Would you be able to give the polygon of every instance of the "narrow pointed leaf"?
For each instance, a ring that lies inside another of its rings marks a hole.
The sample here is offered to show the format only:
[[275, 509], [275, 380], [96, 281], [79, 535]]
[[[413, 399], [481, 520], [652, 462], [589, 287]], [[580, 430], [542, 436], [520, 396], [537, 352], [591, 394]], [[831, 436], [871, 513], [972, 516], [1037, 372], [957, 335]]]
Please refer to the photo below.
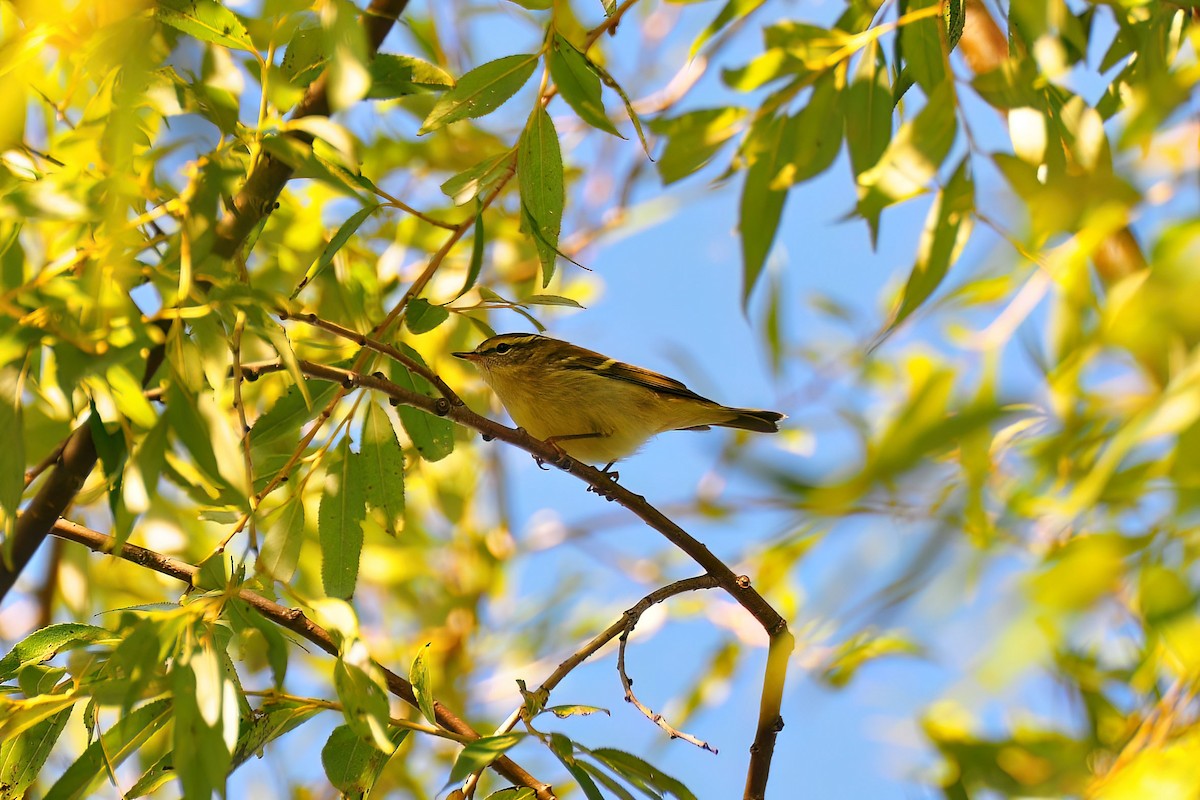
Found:
[[322, 554], [322, 581], [325, 592], [330, 597], [349, 598], [353, 593], [358, 572], [363, 539], [362, 523], [365, 517], [365, 498], [360, 473], [359, 456], [351, 451], [348, 437], [342, 438], [329, 465], [325, 491], [320, 504], [318, 519], [318, 531]]
[[583, 121], [600, 130], [624, 138], [610, 121], [604, 108], [601, 95], [601, 82], [598, 73], [587, 57], [562, 36], [556, 33], [553, 38], [553, 46], [549, 63], [550, 73], [564, 100], [573, 108]]
[[547, 285], [554, 273], [558, 242], [564, 205], [563, 164], [557, 133], [550, 117], [544, 108], [540, 107], [532, 114], [520, 140], [518, 160], [518, 172], [522, 202], [536, 227], [535, 243], [543, 269], [543, 285]]
[[742, 306], [746, 307], [773, 244], [787, 195], [786, 191], [770, 189], [771, 184], [781, 168], [785, 152], [790, 152], [790, 147], [783, 137], [788, 130], [784, 120], [775, 118], [757, 128], [752, 145], [757, 151], [757, 156], [747, 171], [740, 202], [739, 231], [741, 236], [743, 259], [743, 287]]
[[363, 481], [367, 505], [382, 512], [385, 520], [385, 529], [394, 536], [403, 529], [405, 507], [404, 458], [391, 422], [384, 408], [376, 403], [370, 401], [363, 424], [361, 451]]
[[458, 120], [483, 116], [495, 110], [515, 94], [531, 77], [540, 58], [539, 54], [523, 54], [504, 57], [481, 65], [462, 76], [455, 87], [442, 96], [422, 124], [419, 134], [426, 134]]

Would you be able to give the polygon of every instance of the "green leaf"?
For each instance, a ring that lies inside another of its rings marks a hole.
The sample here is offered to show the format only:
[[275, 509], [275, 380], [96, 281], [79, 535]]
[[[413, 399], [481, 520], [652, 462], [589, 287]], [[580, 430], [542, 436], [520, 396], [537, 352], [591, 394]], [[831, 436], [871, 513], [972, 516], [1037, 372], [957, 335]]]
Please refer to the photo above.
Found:
[[498, 108], [518, 91], [533, 74], [540, 57], [537, 53], [508, 56], [483, 64], [462, 76], [455, 87], [442, 96], [426, 118], [419, 131], [419, 135], [426, 134], [458, 120], [483, 116]]
[[468, 775], [485, 768], [524, 738], [526, 734], [517, 732], [493, 736], [483, 737], [467, 744], [459, 754], [451, 770], [447, 785], [462, 782]]
[[[397, 412], [405, 430], [421, 457], [428, 461], [437, 461], [452, 453], [454, 445], [453, 436], [454, 426], [450, 421], [409, 406], [399, 405]], [[435, 396], [433, 389], [425, 379], [412, 374], [399, 363], [394, 361], [389, 363], [389, 371], [392, 382], [411, 390], [427, 396]], [[424, 361], [417, 352], [407, 345], [399, 344], [400, 349], [411, 358], [424, 366]]]
[[148, 795], [157, 790], [176, 777], [173, 766], [174, 758], [174, 753], [169, 751], [143, 771], [139, 778], [123, 795], [123, 800], [130, 800]]
[[551, 713], [560, 718], [565, 718], [573, 716], [588, 716], [597, 713], [602, 713], [607, 716], [611, 716], [610, 710], [603, 708], [584, 705], [562, 705], [544, 708], [545, 711]]
[[271, 580], [289, 584], [295, 574], [306, 531], [305, 520], [305, 511], [302, 493], [296, 492], [281, 506], [277, 514], [272, 514], [260, 550], [256, 568], [259, 572], [269, 576]]
[[763, 4], [764, 0], [728, 0], [718, 14], [693, 42], [688, 55], [689, 60], [693, 59], [704, 45], [715, 35], [719, 33], [731, 23], [746, 16], [754, 11]]
[[554, 274], [556, 255], [564, 205], [563, 165], [557, 133], [549, 114], [540, 105], [533, 113], [520, 139], [518, 161], [521, 200], [536, 226], [535, 244], [543, 267], [543, 286], [547, 285]]
[[943, 14], [946, 26], [948, 48], [953, 51], [961, 39], [965, 27], [966, 11], [964, 0], [947, 0], [943, 9]]
[[0, 448], [0, 537], [3, 541], [3, 562], [10, 562], [15, 541], [14, 531], [21, 499], [24, 489], [25, 456], [22, 393], [22, 380], [20, 372], [13, 364], [0, 367], [0, 430], [6, 431], [4, 447]]
[[508, 176], [515, 167], [518, 152], [514, 149], [484, 161], [445, 181], [441, 186], [442, 192], [451, 198], [456, 205], [462, 205], [488, 192]]
[[[595, 764], [581, 760], [575, 762], [575, 766], [585, 772], [619, 800], [635, 800], [635, 796], [603, 768]], [[656, 795], [649, 795], [656, 798]]]
[[396, 748], [392, 741], [393, 732], [389, 723], [389, 700], [383, 689], [363, 668], [339, 658], [335, 665], [334, 676], [335, 688], [343, 706], [343, 713], [348, 727], [369, 745], [373, 743], [374, 749], [390, 754]]
[[391, 422], [385, 409], [377, 403], [369, 401], [363, 425], [361, 442], [362, 478], [367, 506], [382, 511], [385, 521], [385, 528], [391, 535], [396, 535], [404, 528], [405, 497], [404, 474], [404, 457]]
[[281, 439], [285, 440], [287, 447], [292, 449], [302, 426], [309, 421], [333, 398], [339, 387], [334, 383], [326, 381], [314, 381], [314, 386], [309, 389], [310, 397], [306, 397], [297, 384], [290, 386], [284, 396], [275, 402], [273, 406], [256, 421], [250, 431], [251, 446], [256, 449], [262, 448]]
[[727, 141], [742, 130], [747, 111], [740, 107], [724, 107], [692, 111], [674, 117], [655, 120], [649, 124], [652, 131], [666, 138], [667, 142], [656, 165], [664, 185], [668, 185], [694, 173], [706, 165]]
[[369, 64], [370, 59], [365, 27], [359, 22], [360, 9], [350, 0], [333, 0], [322, 5], [322, 34], [324, 50], [330, 57], [325, 75], [328, 101], [332, 111], [339, 111], [348, 108], [366, 96], [370, 86]]
[[873, 243], [877, 235], [879, 216], [885, 207], [925, 192], [953, 145], [957, 131], [954, 86], [948, 81], [941, 84], [929, 97], [926, 104], [916, 116], [902, 125], [876, 165], [859, 176], [859, 194], [858, 211], [870, 224]]
[[477, 206], [472, 247], [472, 253], [466, 277], [463, 286], [453, 300], [459, 299], [475, 285], [482, 271], [486, 238], [483, 219], [483, 211], [482, 202], [477, 200]]
[[44, 800], [72, 800], [91, 796], [93, 790], [108, 774], [107, 769], [118, 767], [147, 740], [166, 725], [172, 719], [172, 700], [161, 699], [142, 706], [122, 716], [85, 750], [61, 775], [44, 796]]
[[243, 763], [256, 754], [261, 754], [265, 745], [297, 727], [320, 713], [321, 709], [285, 706], [259, 709], [258, 712], [248, 724], [244, 724], [233, 756], [233, 763], [235, 767]]
[[790, 149], [787, 158], [769, 186], [773, 190], [785, 189], [815, 177], [830, 167], [837, 155], [841, 144], [841, 93], [838, 87], [836, 74], [832, 71], [823, 74], [814, 85], [812, 95], [807, 106], [787, 121], [792, 130], [784, 132], [783, 141]]
[[[365, 797], [371, 790], [392, 754], [383, 752], [357, 734], [348, 725], [340, 725], [332, 731], [321, 751], [321, 761], [330, 783], [347, 797], [356, 798]], [[393, 733], [393, 750], [407, 735], [407, 730], [399, 729]]]
[[325, 47], [323, 31], [320, 27], [299, 27], [293, 34], [286, 47], [281, 62], [281, 71], [292, 83], [301, 88], [307, 87], [321, 72], [325, 67], [328, 59]]
[[973, 225], [974, 197], [974, 185], [969, 169], [969, 157], [964, 157], [944, 189], [940, 191], [928, 215], [918, 250], [917, 259], [905, 288], [900, 305], [888, 329], [895, 329], [937, 289], [958, 257], [970, 236]]
[[366, 97], [373, 99], [390, 99], [423, 92], [444, 90], [454, 87], [454, 79], [438, 66], [413, 56], [379, 53], [372, 60], [369, 69], [371, 77], [371, 88]]
[[484, 800], [535, 800], [536, 796], [536, 792], [532, 789], [528, 787], [507, 787], [498, 791], [488, 795]]
[[821, 672], [821, 679], [836, 688], [846, 687], [863, 666], [878, 659], [893, 656], [914, 656], [921, 653], [921, 648], [899, 634], [873, 631], [863, 631], [854, 635], [837, 647], [827, 660]]
[[533, 305], [556, 306], [583, 309], [584, 307], [573, 299], [557, 295], [547, 294], [535, 294], [521, 300], [521, 304], [526, 305]]
[[877, 41], [873, 41], [864, 48], [852, 81], [843, 94], [844, 123], [849, 154], [854, 175], [858, 176], [876, 164], [886, 150], [892, 134], [892, 94], [888, 79], [887, 65]]
[[256, 50], [248, 32], [236, 14], [214, 0], [159, 0], [154, 11], [158, 20], [198, 40], [230, 48], [252, 52]]
[[627, 113], [634, 127], [644, 151], [649, 159], [653, 161], [648, 143], [646, 139], [641, 121], [634, 107], [632, 100], [616, 80], [599, 64], [589, 61], [590, 67], [596, 71], [604, 85], [616, 91], [623, 103]]
[[620, 775], [636, 785], [644, 783], [662, 792], [667, 793], [680, 800], [696, 800], [695, 796], [686, 786], [676, 779], [663, 773], [658, 769], [643, 759], [630, 753], [612, 748], [602, 748], [590, 751], [590, 755], [606, 765]]
[[325, 593], [330, 597], [349, 598], [354, 592], [363, 542], [362, 523], [365, 517], [365, 496], [360, 474], [359, 456], [351, 451], [349, 437], [343, 436], [327, 468], [325, 491], [321, 499], [318, 517], [318, 533], [322, 555], [322, 582]]
[[[940, 14], [908, 23], [901, 28], [899, 41], [906, 68], [928, 96], [947, 79], [947, 65], [942, 43], [941, 27], [944, 23]], [[942, 0], [909, 0], [901, 6], [901, 13], [912, 13], [936, 6], [940, 7]]]
[[433, 330], [449, 317], [449, 312], [443, 306], [433, 305], [421, 298], [414, 298], [409, 303], [405, 313], [405, 324], [413, 334], [421, 334]]
[[747, 145], [756, 158], [749, 168], [744, 182], [739, 211], [739, 230], [741, 235], [743, 259], [743, 287], [742, 306], [746, 309], [751, 294], [761, 273], [775, 238], [787, 195], [786, 191], [772, 190], [771, 185], [782, 166], [782, 159], [792, 151], [783, 138], [787, 127], [783, 119], [771, 118], [752, 129]]
[[419, 708], [422, 714], [431, 724], [438, 725], [435, 710], [435, 702], [432, 690], [428, 660], [430, 644], [426, 643], [418, 651], [410, 667], [410, 682], [417, 699]]
[[25, 665], [41, 663], [52, 658], [63, 649], [71, 649], [99, 642], [114, 642], [118, 640], [113, 633], [103, 628], [79, 623], [63, 623], [46, 627], [35, 631], [16, 645], [0, 661], [0, 681], [8, 681]]
[[568, 737], [559, 733], [551, 733], [550, 749], [579, 784], [587, 800], [605, 800], [599, 789], [582, 763], [576, 760], [574, 755], [575, 745]]
[[598, 72], [585, 55], [559, 34], [554, 34], [549, 65], [550, 73], [564, 100], [573, 108], [583, 121], [598, 129], [624, 139], [608, 118], [601, 98], [601, 84]]
[[374, 203], [360, 209], [348, 218], [339, 228], [323, 250], [319, 258], [308, 270], [303, 278], [297, 285], [290, 297], [294, 298], [321, 272], [332, 263], [335, 256], [345, 245], [350, 238], [370, 215], [380, 208], [380, 204]]
[[21, 798], [34, 783], [71, 715], [73, 708], [66, 708], [26, 730], [18, 736], [9, 738], [0, 744], [0, 798]]
[[237, 705], [225, 703], [224, 681], [216, 653], [207, 647], [193, 651], [188, 662], [176, 661], [170, 674], [174, 703], [173, 735], [172, 739], [174, 756], [172, 764], [184, 797], [210, 798], [214, 792], [224, 796], [234, 742], [225, 742], [223, 718], [232, 713], [236, 719]]

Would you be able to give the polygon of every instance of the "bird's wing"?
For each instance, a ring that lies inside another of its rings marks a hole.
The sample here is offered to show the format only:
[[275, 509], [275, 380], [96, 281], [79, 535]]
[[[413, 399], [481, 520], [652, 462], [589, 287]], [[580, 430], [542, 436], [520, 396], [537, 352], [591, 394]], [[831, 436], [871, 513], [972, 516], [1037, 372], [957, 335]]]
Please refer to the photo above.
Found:
[[621, 380], [648, 388], [652, 390], [680, 397], [709, 403], [714, 402], [690, 390], [681, 382], [647, 369], [614, 360], [597, 353], [579, 348], [580, 352], [574, 353], [564, 361], [563, 366], [568, 369], [595, 370], [610, 378]]

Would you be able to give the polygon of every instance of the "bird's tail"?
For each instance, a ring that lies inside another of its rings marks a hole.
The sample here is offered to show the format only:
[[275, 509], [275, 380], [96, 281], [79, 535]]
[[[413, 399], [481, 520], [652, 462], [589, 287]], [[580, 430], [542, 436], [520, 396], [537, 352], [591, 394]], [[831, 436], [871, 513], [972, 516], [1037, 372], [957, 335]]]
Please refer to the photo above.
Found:
[[739, 408], [726, 408], [734, 415], [727, 421], [712, 423], [722, 427], [736, 428], [765, 433], [774, 433], [779, 431], [778, 423], [787, 417], [782, 413], [766, 410]]

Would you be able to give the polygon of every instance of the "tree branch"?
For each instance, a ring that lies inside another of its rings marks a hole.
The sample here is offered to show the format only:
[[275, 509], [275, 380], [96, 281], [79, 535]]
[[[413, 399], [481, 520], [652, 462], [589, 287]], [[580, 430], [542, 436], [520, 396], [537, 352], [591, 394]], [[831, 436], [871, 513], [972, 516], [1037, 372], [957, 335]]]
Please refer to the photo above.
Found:
[[[126, 543], [113, 552], [117, 541], [110, 536], [60, 518], [52, 525], [51, 534], [81, 544], [98, 553], [110, 554], [190, 584], [198, 570], [196, 566], [149, 549]], [[296, 633], [331, 655], [339, 655], [338, 647], [329, 633], [306, 616], [300, 609], [283, 606], [247, 589], [240, 589], [237, 596], [264, 617]], [[509, 758], [501, 757], [491, 765], [497, 772], [518, 785], [532, 789], [538, 800], [556, 800], [550, 785], [539, 781]], [[470, 740], [480, 738], [480, 734], [435, 700], [436, 719], [440, 726]], [[390, 692], [415, 708], [419, 708], [413, 688], [407, 680], [380, 665]]]
[[[513, 429], [479, 415], [466, 406], [456, 406], [444, 397], [435, 399], [401, 387], [383, 378], [301, 360], [297, 363], [305, 375], [342, 384], [343, 389], [366, 388], [386, 394], [396, 403], [412, 406], [438, 416], [443, 416], [478, 431], [488, 438], [504, 441], [564, 470], [588, 484], [592, 491], [627, 508], [697, 562], [712, 579], [755, 618], [768, 634], [770, 641], [756, 736], [751, 746], [744, 799], [753, 800], [764, 797], [776, 739], [784, 723], [780, 712], [789, 656], [794, 648], [794, 639], [781, 615], [753, 588], [749, 577], [736, 574], [707, 548], [640, 496], [617, 483], [611, 475], [563, 454], [560, 450], [518, 429]], [[262, 372], [270, 364], [246, 365]]]

